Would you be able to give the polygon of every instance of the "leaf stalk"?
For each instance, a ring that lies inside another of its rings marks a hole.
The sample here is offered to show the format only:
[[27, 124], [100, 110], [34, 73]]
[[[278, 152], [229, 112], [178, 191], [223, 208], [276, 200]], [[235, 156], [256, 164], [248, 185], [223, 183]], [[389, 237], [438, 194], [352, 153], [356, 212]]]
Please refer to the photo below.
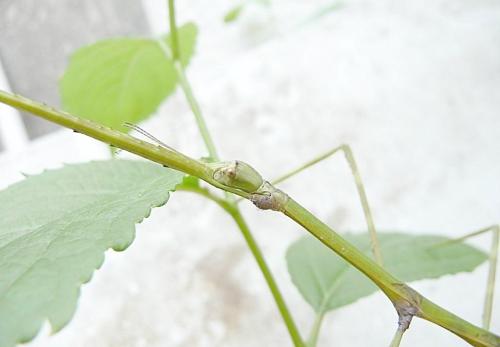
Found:
[[404, 330], [403, 330], [398, 327], [393, 338], [389, 347], [399, 347], [404, 333]]

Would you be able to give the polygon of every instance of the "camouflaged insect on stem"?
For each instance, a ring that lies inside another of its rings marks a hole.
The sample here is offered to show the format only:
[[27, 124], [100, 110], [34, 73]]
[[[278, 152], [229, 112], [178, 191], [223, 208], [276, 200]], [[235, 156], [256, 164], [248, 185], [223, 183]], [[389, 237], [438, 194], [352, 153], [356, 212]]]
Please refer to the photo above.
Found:
[[213, 179], [227, 187], [239, 189], [248, 193], [255, 193], [263, 185], [264, 181], [260, 174], [252, 167], [248, 164], [241, 161], [234, 161], [215, 163], [209, 163], [208, 165], [214, 168]]

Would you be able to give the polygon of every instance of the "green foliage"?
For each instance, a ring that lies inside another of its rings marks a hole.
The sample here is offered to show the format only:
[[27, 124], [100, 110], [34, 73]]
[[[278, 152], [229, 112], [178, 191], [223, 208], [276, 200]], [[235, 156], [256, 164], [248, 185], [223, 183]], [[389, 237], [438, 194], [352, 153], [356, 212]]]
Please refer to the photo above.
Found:
[[227, 23], [231, 23], [237, 20], [243, 12], [246, 7], [250, 4], [253, 3], [264, 6], [268, 6], [272, 5], [270, 0], [245, 0], [240, 4], [233, 7], [225, 14], [224, 18], [224, 22]]
[[43, 321], [48, 319], [54, 332], [60, 330], [71, 318], [75, 310], [81, 284], [89, 281], [94, 270], [100, 267], [104, 260], [104, 252], [110, 248], [119, 251], [126, 249], [134, 239], [136, 224], [148, 217], [152, 208], [166, 204], [170, 193], [183, 178], [182, 173], [147, 162], [119, 160], [111, 160], [75, 165], [68, 165], [61, 169], [48, 171], [28, 178], [0, 192], [0, 301], [0, 346], [7, 347], [31, 340], [37, 333]]
[[234, 7], [230, 10], [228, 11], [224, 17], [224, 21], [225, 23], [229, 23], [234, 21], [237, 20], [240, 15], [241, 14], [244, 7], [245, 6], [241, 4]]
[[[125, 122], [137, 123], [151, 115], [155, 111], [162, 101], [174, 91], [178, 81], [173, 61], [168, 53], [170, 45], [170, 35], [157, 40], [142, 38], [120, 38], [104, 40], [78, 50], [72, 56], [68, 67], [62, 78], [60, 85], [60, 90], [64, 107], [68, 111], [82, 117], [93, 120], [113, 128], [128, 131], [121, 125]], [[189, 23], [179, 28], [178, 33], [180, 43], [181, 59], [183, 66], [187, 66], [194, 52], [197, 30], [194, 24]]]
[[[311, 237], [303, 237], [291, 245], [287, 252], [287, 259], [288, 269], [293, 282], [307, 302], [320, 314], [351, 303], [376, 291], [377, 287], [357, 270], [316, 239]], [[381, 233], [379, 236], [385, 269], [402, 281], [413, 281], [428, 278], [436, 278], [444, 275], [467, 271], [471, 271], [488, 258], [484, 253], [472, 247], [462, 243], [453, 243], [446, 245], [438, 245], [448, 239], [440, 236], [428, 235], [419, 236], [400, 233]], [[346, 234], [345, 238], [356, 247], [371, 256], [371, 252], [368, 234]]]
[[200, 186], [200, 179], [197, 177], [189, 175], [185, 175], [181, 183], [180, 183], [175, 187], [178, 188], [199, 188]]

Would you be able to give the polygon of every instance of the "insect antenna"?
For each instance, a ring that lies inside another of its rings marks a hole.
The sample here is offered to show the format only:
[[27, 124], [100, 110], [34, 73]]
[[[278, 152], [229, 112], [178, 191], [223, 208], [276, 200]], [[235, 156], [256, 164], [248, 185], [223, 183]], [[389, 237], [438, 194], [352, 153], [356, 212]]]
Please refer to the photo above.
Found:
[[144, 136], [155, 142], [161, 146], [167, 149], [172, 151], [177, 152], [177, 151], [160, 140], [145, 130], [140, 127], [136, 125], [131, 123], [126, 122], [122, 125], [128, 128], [132, 129], [138, 132]]

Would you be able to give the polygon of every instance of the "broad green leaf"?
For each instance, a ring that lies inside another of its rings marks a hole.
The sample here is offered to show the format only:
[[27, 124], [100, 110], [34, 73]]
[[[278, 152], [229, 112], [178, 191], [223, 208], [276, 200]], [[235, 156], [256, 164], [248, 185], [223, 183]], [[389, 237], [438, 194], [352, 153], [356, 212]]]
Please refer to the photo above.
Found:
[[150, 163], [139, 161], [112, 160], [76, 165], [70, 165], [58, 170], [47, 171], [39, 175], [32, 176], [0, 192], [0, 283], [0, 346], [7, 347], [33, 339], [45, 320], [49, 320], [53, 331], [59, 331], [74, 315], [81, 284], [89, 281], [94, 270], [100, 267], [104, 260], [104, 252], [110, 248], [119, 251], [126, 249], [134, 239], [136, 224], [148, 217], [152, 208], [165, 204], [171, 191], [184, 178], [182, 173]]
[[[177, 77], [173, 62], [167, 53], [163, 50], [159, 40], [143, 38], [116, 38], [104, 40], [80, 49], [73, 54], [60, 83], [60, 89], [63, 105], [66, 110], [77, 115], [123, 131], [129, 130], [121, 125], [125, 122], [137, 123], [151, 115], [165, 98], [173, 92], [177, 84]], [[197, 30], [194, 24], [189, 23], [178, 28], [182, 64], [186, 67], [194, 52]], [[170, 46], [170, 36], [162, 37], [163, 45], [168, 51]]]
[[[293, 282], [307, 302], [320, 314], [351, 303], [376, 291], [377, 287], [357, 270], [313, 237], [303, 237], [290, 246], [286, 255], [289, 272]], [[487, 259], [485, 253], [463, 243], [453, 243], [445, 245], [438, 245], [448, 239], [440, 236], [428, 235], [421, 236], [399, 233], [380, 233], [379, 237], [385, 268], [399, 279], [407, 282], [429, 278], [435, 278], [448, 274], [471, 271]], [[344, 237], [358, 248], [371, 256], [368, 234], [348, 234]]]

